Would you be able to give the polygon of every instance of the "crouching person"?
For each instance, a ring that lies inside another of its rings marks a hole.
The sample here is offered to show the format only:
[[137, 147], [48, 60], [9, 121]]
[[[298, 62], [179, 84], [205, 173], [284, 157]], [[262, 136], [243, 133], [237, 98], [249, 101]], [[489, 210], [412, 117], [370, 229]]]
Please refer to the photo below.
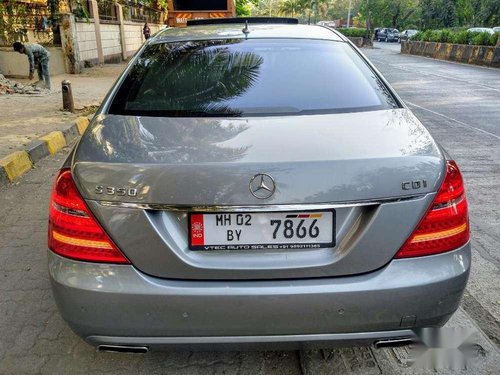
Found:
[[13, 45], [14, 51], [27, 55], [29, 63], [29, 80], [33, 79], [36, 66], [39, 80], [44, 81], [46, 88], [50, 90], [51, 86], [49, 71], [49, 60], [50, 54], [45, 48], [38, 44], [34, 43], [28, 43], [24, 44], [20, 42], [15, 42]]

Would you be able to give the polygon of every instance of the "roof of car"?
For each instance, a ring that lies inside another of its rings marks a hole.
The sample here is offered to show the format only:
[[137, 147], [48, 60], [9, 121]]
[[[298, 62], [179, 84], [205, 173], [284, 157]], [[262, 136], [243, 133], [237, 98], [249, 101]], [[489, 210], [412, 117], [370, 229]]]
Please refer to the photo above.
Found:
[[196, 40], [221, 39], [227, 39], [246, 38], [250, 39], [263, 38], [283, 38], [306, 39], [316, 39], [338, 41], [344, 40], [334, 31], [326, 27], [315, 25], [294, 25], [272, 24], [248, 24], [249, 33], [243, 33], [244, 23], [240, 24], [223, 24], [196, 26], [190, 26], [183, 28], [168, 28], [163, 30], [157, 34], [152, 42], [166, 42]]

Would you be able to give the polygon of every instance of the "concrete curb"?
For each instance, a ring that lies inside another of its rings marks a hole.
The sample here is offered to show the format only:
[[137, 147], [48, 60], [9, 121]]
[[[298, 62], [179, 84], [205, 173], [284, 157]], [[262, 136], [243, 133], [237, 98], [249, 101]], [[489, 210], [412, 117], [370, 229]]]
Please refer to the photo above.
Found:
[[0, 160], [0, 186], [8, 185], [9, 183], [14, 181], [27, 172], [37, 163], [42, 159], [61, 150], [64, 147], [83, 134], [88, 126], [89, 122], [88, 118], [84, 117], [79, 117], [68, 127], [61, 131], [53, 131], [31, 142], [25, 146], [24, 150], [16, 151], [8, 155]]
[[0, 168], [2, 168], [10, 181], [14, 180], [31, 169], [33, 165], [31, 159], [26, 151], [17, 151], [10, 154], [4, 158], [0, 160]]
[[50, 154], [54, 154], [61, 150], [62, 148], [66, 146], [66, 140], [62, 132], [63, 131], [54, 131], [40, 138], [39, 139], [46, 142]]
[[401, 53], [416, 55], [443, 60], [476, 65], [485, 66], [493, 68], [500, 68], [500, 46], [491, 46], [469, 45], [447, 43], [415, 41], [402, 41], [401, 46]]
[[89, 122], [88, 118], [84, 117], [80, 117], [76, 119], [74, 124], [76, 127], [80, 135], [83, 135], [89, 123]]
[[27, 150], [29, 156], [33, 163], [34, 164], [38, 162], [40, 160], [49, 155], [50, 155], [47, 144], [45, 141], [41, 140], [35, 140], [31, 142], [26, 146], [26, 152]]

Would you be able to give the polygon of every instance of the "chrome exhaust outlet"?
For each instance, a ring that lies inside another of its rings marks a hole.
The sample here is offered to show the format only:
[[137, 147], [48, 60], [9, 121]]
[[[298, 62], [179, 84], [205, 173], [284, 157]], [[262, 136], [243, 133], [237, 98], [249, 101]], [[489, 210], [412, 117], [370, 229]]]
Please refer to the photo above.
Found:
[[148, 352], [149, 348], [145, 346], [133, 346], [111, 345], [100, 345], [97, 347], [97, 351], [102, 352], [126, 353], [143, 354]]
[[377, 340], [374, 344], [376, 348], [391, 347], [398, 347], [408, 345], [415, 343], [415, 342], [416, 341], [411, 338], [396, 338], [392, 339], [389, 339]]

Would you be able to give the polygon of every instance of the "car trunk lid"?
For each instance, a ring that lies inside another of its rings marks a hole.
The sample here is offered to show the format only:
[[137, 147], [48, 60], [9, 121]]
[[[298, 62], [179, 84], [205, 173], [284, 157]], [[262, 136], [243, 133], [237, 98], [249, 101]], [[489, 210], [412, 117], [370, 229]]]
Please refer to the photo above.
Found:
[[[425, 212], [442, 178], [443, 159], [438, 147], [425, 129], [407, 109], [325, 115], [239, 118], [164, 118], [121, 116], [101, 116], [95, 120], [79, 144], [74, 157], [73, 171], [79, 188], [89, 205], [109, 234], [134, 265], [144, 272], [160, 277], [187, 279], [251, 279], [335, 276], [367, 272], [378, 268], [389, 262]], [[292, 212], [307, 211], [314, 209], [335, 210], [335, 247], [315, 249], [239, 251], [194, 251], [189, 248], [188, 212], [287, 210]], [[259, 199], [249, 189], [251, 177], [261, 173], [269, 174], [275, 181], [276, 189], [269, 199]]]

